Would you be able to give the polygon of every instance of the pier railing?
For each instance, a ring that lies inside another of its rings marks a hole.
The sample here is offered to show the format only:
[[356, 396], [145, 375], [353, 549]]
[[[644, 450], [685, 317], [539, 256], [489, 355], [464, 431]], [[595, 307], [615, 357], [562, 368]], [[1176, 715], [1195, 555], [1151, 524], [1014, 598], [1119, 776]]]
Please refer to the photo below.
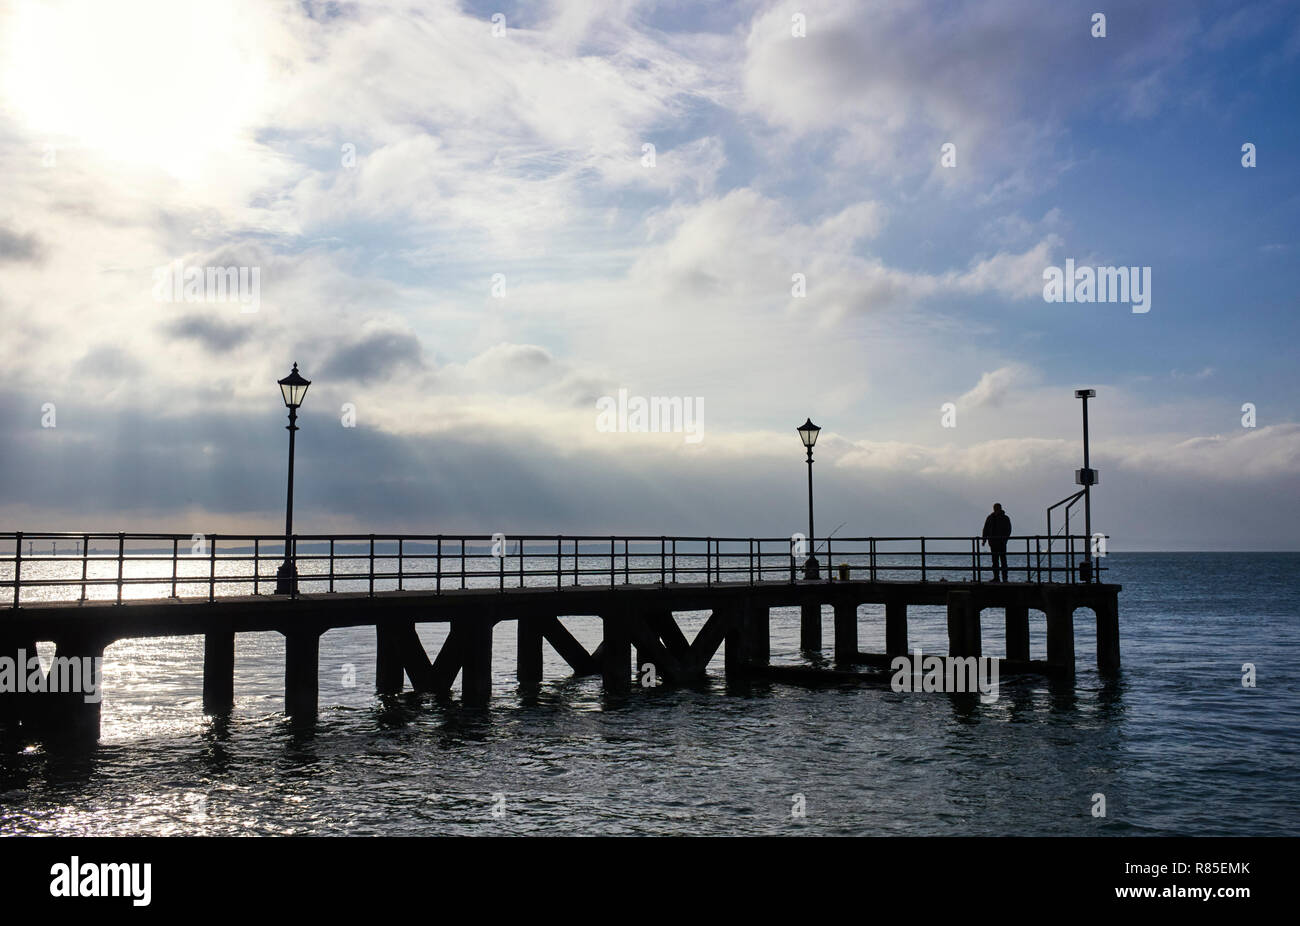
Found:
[[[640, 536], [335, 534], [291, 537], [299, 594], [485, 590], [633, 584], [747, 584], [804, 581], [803, 554], [795, 557], [790, 538], [747, 538]], [[285, 552], [283, 535], [258, 535], [65, 532], [0, 532], [0, 605], [66, 601], [117, 601], [272, 594]], [[982, 582], [992, 580], [991, 555], [977, 537], [869, 537], [825, 539], [816, 543], [822, 581]], [[1071, 584], [1098, 580], [1105, 559], [1093, 559], [1091, 571], [1080, 569], [1088, 549], [1086, 536], [1030, 535], [1009, 538], [1006, 551], [1010, 582]]]

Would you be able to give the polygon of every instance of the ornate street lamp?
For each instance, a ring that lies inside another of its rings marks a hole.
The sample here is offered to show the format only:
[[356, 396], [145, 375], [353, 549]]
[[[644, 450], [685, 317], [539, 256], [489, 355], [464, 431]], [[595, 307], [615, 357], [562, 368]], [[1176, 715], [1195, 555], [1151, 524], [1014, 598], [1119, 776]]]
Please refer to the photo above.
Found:
[[284, 543], [285, 559], [277, 573], [276, 594], [297, 595], [296, 571], [292, 548], [292, 524], [295, 434], [298, 429], [296, 424], [297, 410], [301, 405], [310, 382], [301, 376], [295, 361], [290, 375], [278, 381], [285, 404], [289, 411], [289, 450], [285, 539]]
[[808, 535], [809, 555], [804, 564], [805, 579], [819, 579], [819, 565], [815, 555], [812, 475], [813, 449], [821, 429], [808, 418], [797, 430], [807, 451], [808, 477], [808, 504], [809, 530]]

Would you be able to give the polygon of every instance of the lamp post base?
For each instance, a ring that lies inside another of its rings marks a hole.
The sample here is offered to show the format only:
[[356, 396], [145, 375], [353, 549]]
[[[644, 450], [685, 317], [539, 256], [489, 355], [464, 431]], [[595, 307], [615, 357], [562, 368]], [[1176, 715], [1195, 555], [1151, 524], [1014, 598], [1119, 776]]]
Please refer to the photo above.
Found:
[[290, 562], [284, 562], [277, 571], [277, 581], [274, 593], [278, 595], [297, 595], [297, 575], [295, 565]]

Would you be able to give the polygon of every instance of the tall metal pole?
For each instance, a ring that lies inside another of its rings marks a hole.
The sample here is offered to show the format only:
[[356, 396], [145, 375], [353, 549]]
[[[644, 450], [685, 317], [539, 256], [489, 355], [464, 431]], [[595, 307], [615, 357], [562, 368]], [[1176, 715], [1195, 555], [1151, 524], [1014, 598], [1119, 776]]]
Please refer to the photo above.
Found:
[[813, 459], [813, 454], [812, 447], [807, 447], [808, 481], [809, 533], [809, 540], [810, 558], [815, 560], [815, 544], [813, 494], [813, 479], [812, 475]]
[[[1090, 499], [1090, 479], [1084, 486], [1085, 516], [1085, 561], [1088, 566], [1089, 581], [1095, 580], [1091, 555], [1092, 541]], [[1085, 473], [1090, 473], [1089, 432], [1088, 421], [1088, 395], [1081, 396], [1082, 404], [1083, 440], [1084, 466]]]
[[285, 559], [280, 569], [276, 590], [277, 594], [293, 594], [296, 590], [296, 566], [293, 560], [291, 543], [292, 529], [294, 466], [296, 422], [296, 407], [289, 407], [289, 446], [285, 537], [284, 544]]

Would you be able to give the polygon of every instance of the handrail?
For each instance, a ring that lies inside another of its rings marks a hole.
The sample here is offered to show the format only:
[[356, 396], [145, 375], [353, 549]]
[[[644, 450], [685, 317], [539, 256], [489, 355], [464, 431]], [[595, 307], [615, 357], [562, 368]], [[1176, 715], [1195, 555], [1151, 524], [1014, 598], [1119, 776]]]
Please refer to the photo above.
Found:
[[[1047, 529], [1047, 555], [1050, 573], [1052, 562], [1054, 534], [1052, 530], [1052, 511], [1061, 505], [1065, 505], [1065, 524], [1062, 529], [1066, 538], [1067, 547], [1070, 547], [1069, 534], [1069, 517], [1070, 509], [1086, 494], [1086, 490], [1082, 489], [1053, 504], [1046, 509]], [[1041, 563], [1041, 551], [1039, 555]]]
[[[385, 591], [428, 591], [434, 594], [477, 588], [515, 589], [539, 587], [591, 586], [700, 584], [704, 586], [804, 581], [790, 571], [790, 538], [521, 534], [495, 544], [501, 534], [294, 534], [289, 540], [302, 594], [361, 593], [372, 596]], [[284, 535], [0, 531], [0, 605], [63, 601], [128, 601], [141, 598], [196, 597], [213, 601], [223, 596], [264, 594], [284, 556]], [[828, 563], [823, 582], [841, 581], [840, 570], [855, 581], [982, 582], [992, 562], [972, 536], [838, 537], [822, 554]], [[1090, 539], [1076, 536], [1021, 535], [1008, 538], [1009, 573], [1031, 584], [1076, 583]], [[68, 539], [80, 540], [78, 553], [58, 553], [57, 542]], [[1065, 539], [1065, 555], [1053, 554], [1053, 540]], [[1094, 581], [1103, 564], [1094, 558]]]

